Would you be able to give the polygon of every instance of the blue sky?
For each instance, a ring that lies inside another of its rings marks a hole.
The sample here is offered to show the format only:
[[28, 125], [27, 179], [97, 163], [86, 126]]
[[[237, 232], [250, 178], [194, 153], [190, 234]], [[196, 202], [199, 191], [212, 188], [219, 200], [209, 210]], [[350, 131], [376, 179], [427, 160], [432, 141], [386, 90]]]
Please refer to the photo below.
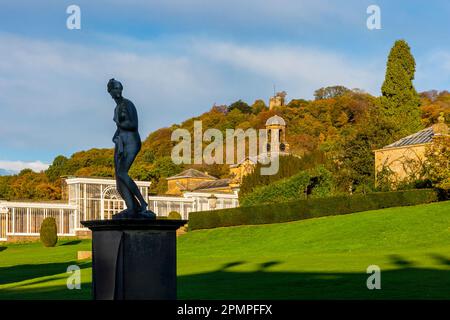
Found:
[[[17, 170], [27, 167], [37, 170], [45, 168], [59, 154], [69, 156], [76, 151], [97, 147], [112, 147], [111, 137], [114, 132], [112, 117], [114, 104], [106, 91], [106, 83], [112, 76], [124, 83], [124, 95], [132, 100], [138, 108], [141, 134], [143, 139], [152, 131], [207, 111], [214, 103], [226, 105], [241, 98], [249, 103], [260, 97], [267, 101], [274, 87], [288, 92], [287, 98], [311, 98], [315, 89], [323, 86], [339, 84], [352, 88], [360, 88], [378, 96], [384, 76], [386, 57], [394, 41], [403, 38], [410, 44], [417, 64], [415, 85], [418, 91], [450, 89], [450, 3], [443, 1], [398, 0], [394, 1], [338, 0], [333, 1], [275, 0], [229, 0], [225, 1], [201, 0], [157, 0], [37, 1], [3, 0], [0, 6], [0, 169]], [[81, 30], [67, 30], [66, 25], [66, 7], [76, 3], [81, 9]], [[367, 30], [367, 6], [375, 4], [381, 8], [381, 30]]]

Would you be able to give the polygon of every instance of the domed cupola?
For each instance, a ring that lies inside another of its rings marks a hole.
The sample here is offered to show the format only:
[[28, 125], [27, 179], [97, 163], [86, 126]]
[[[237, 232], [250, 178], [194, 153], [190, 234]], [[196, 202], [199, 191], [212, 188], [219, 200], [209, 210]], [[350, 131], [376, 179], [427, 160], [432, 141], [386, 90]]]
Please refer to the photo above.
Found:
[[288, 152], [290, 146], [286, 143], [285, 136], [286, 123], [283, 118], [277, 115], [274, 115], [266, 121], [266, 128], [268, 131], [268, 141], [267, 150], [268, 152], [275, 151], [270, 145], [272, 140], [271, 140], [273, 135], [277, 135], [278, 136], [279, 146], [278, 150], [282, 152]]

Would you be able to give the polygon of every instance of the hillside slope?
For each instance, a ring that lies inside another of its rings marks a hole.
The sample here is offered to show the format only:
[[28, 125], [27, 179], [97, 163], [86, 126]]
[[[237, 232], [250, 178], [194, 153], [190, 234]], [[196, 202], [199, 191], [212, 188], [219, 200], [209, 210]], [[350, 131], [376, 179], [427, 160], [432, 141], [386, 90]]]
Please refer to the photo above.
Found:
[[[450, 205], [450, 201], [434, 204], [370, 211], [343, 216], [328, 217], [280, 224], [223, 228], [190, 232], [179, 239], [178, 261], [180, 298], [279, 298], [296, 299], [343, 298], [450, 298]], [[366, 288], [366, 270], [369, 265], [378, 265], [382, 272], [382, 290], [371, 291]]]
[[[321, 218], [278, 224], [221, 228], [189, 232], [178, 238], [178, 298], [185, 299], [362, 299], [450, 299], [450, 201], [410, 207], [403, 207]], [[54, 248], [44, 248], [40, 243], [0, 245], [0, 299], [91, 299], [91, 261], [76, 261], [77, 250], [88, 250], [91, 244], [89, 240], [63, 241]], [[82, 290], [68, 290], [66, 286], [68, 265], [77, 264], [81, 269]], [[378, 265], [381, 269], [381, 290], [368, 290], [366, 268], [370, 265]]]

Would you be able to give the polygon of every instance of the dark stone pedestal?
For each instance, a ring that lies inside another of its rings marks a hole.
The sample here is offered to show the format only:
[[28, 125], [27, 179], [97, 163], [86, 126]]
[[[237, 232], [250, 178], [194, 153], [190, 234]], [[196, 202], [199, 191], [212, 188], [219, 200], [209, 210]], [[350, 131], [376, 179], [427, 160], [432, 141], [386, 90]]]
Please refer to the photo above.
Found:
[[97, 300], [126, 300], [149, 299], [176, 299], [176, 230], [188, 221], [185, 220], [122, 219], [124, 220], [106, 220], [84, 221], [80, 223], [92, 231], [92, 274], [93, 298]]

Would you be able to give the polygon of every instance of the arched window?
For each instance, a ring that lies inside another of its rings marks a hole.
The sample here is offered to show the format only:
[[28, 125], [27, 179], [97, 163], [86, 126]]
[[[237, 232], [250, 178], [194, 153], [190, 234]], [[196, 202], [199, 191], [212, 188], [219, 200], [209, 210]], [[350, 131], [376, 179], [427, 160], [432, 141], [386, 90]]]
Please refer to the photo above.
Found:
[[125, 204], [115, 186], [108, 186], [103, 192], [103, 202], [104, 218], [107, 219], [111, 219], [113, 214], [115, 214], [125, 209]]

